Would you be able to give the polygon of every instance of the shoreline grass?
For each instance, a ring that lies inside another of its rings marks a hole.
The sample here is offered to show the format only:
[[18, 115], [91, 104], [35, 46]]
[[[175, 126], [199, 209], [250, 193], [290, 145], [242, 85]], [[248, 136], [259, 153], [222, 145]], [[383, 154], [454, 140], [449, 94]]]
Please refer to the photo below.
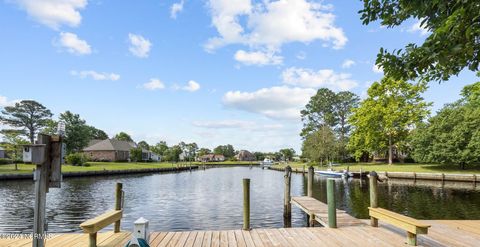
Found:
[[[161, 168], [168, 168], [175, 167], [178, 165], [205, 165], [209, 166], [216, 165], [244, 165], [257, 164], [258, 162], [230, 161], [223, 162], [210, 162], [206, 163], [196, 162], [180, 162], [176, 163], [164, 162], [151, 162], [153, 163], [145, 162], [88, 162], [89, 166], [82, 166], [62, 165], [62, 172], [66, 173], [69, 172], [95, 171], [104, 170], [123, 170], [138, 169]], [[9, 164], [7, 165], [0, 165], [0, 174], [25, 174], [32, 173], [36, 165], [30, 164], [18, 164], [18, 170], [15, 170], [15, 164]]]
[[[333, 169], [338, 170], [347, 169], [347, 168], [351, 171], [366, 171], [389, 172], [407, 172], [430, 173], [441, 173], [474, 174], [480, 174], [480, 166], [473, 166], [467, 167], [463, 170], [458, 166], [454, 165], [434, 164], [403, 163], [398, 163], [390, 165], [383, 163], [382, 164], [376, 163], [345, 163], [333, 167]], [[304, 165], [307, 169], [310, 164], [293, 162], [288, 164], [293, 168], [303, 168]], [[321, 170], [325, 170], [328, 168], [324, 166], [319, 166], [315, 165], [314, 167]], [[286, 166], [286, 164], [282, 164], [280, 165], [275, 165], [273, 166], [281, 168]]]

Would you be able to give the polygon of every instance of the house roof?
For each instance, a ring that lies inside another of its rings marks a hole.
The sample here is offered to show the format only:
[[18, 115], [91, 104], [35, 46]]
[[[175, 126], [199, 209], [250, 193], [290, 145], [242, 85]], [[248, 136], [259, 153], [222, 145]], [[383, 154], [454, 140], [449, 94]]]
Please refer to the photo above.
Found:
[[86, 147], [83, 151], [130, 151], [131, 149], [136, 147], [136, 144], [132, 142], [122, 141], [114, 139], [109, 139], [97, 142], [90, 146]]
[[0, 151], [4, 151], [5, 149], [2, 147], [0, 147]]
[[93, 139], [95, 140], [90, 140], [88, 144], [88, 147], [100, 142], [104, 140], [97, 139]]

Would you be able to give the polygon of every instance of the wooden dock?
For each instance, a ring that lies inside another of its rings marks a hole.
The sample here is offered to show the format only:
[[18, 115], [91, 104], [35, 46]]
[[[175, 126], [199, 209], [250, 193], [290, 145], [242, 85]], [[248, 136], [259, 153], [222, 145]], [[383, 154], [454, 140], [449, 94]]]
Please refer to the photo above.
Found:
[[[405, 246], [405, 233], [390, 225], [381, 224], [377, 229], [366, 224], [340, 227], [335, 229], [323, 227], [264, 229], [254, 229], [250, 231], [235, 230], [217, 231], [156, 232], [150, 234], [150, 246], [154, 247], [161, 246], [175, 246], [184, 247], [197, 246], [228, 247], [235, 246], [244, 247], [283, 246], [287, 247], [328, 246]], [[480, 220], [430, 220], [426, 222], [432, 225], [428, 235], [421, 235], [418, 239], [419, 246], [479, 246], [480, 240]], [[88, 246], [88, 234], [74, 233], [59, 234], [47, 240], [46, 247], [83, 246]], [[107, 247], [125, 246], [132, 236], [129, 232], [114, 233], [110, 232], [98, 233], [98, 246]], [[0, 246], [7, 247], [31, 246], [31, 239], [0, 239]]]
[[[328, 226], [328, 205], [315, 199], [316, 198], [305, 196], [299, 197], [292, 197], [291, 202], [298, 207], [308, 215], [311, 217], [313, 216], [313, 219], [319, 223], [324, 226]], [[366, 223], [350, 215], [346, 212], [342, 210], [337, 209], [337, 227], [352, 226], [362, 225]]]

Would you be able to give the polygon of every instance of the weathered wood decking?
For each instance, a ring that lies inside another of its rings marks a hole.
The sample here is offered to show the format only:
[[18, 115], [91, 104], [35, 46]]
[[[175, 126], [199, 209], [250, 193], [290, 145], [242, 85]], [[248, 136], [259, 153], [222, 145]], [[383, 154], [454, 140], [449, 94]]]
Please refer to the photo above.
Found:
[[[291, 202], [297, 206], [308, 215], [313, 215], [315, 221], [319, 222], [322, 226], [328, 226], [328, 205], [312, 197], [304, 196], [299, 197], [292, 197]], [[360, 220], [350, 215], [346, 212], [342, 210], [337, 209], [337, 227], [350, 226], [363, 225], [364, 223]]]
[[[340, 227], [336, 229], [322, 227], [306, 228], [254, 229], [250, 231], [235, 230], [219, 231], [162, 232], [153, 232], [150, 236], [150, 246], [154, 247], [161, 246], [177, 246], [181, 247], [200, 246], [210, 246], [214, 247], [227, 246], [242, 246], [246, 247], [279, 246], [305, 247], [312, 246], [406, 246], [404, 232], [392, 226], [381, 223], [377, 229], [366, 224], [362, 225]], [[479, 246], [480, 240], [480, 220], [430, 220], [426, 222], [432, 225], [428, 235], [419, 235], [418, 242], [420, 246]], [[88, 234], [75, 234], [60, 234], [47, 240], [46, 247], [83, 246], [88, 246]], [[128, 232], [115, 233], [111, 232], [98, 233], [98, 246], [107, 247], [125, 246], [132, 235]], [[0, 239], [0, 246], [4, 247], [11, 246], [31, 246], [31, 239]]]

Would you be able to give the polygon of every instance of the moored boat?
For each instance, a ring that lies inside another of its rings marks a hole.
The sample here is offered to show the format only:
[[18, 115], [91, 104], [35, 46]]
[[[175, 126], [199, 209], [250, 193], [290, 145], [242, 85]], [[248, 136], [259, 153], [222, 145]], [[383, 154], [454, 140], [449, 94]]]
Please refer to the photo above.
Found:
[[345, 170], [339, 171], [335, 171], [331, 169], [329, 169], [327, 170], [316, 171], [314, 172], [318, 175], [324, 176], [337, 177], [352, 177], [353, 175], [352, 173]]

